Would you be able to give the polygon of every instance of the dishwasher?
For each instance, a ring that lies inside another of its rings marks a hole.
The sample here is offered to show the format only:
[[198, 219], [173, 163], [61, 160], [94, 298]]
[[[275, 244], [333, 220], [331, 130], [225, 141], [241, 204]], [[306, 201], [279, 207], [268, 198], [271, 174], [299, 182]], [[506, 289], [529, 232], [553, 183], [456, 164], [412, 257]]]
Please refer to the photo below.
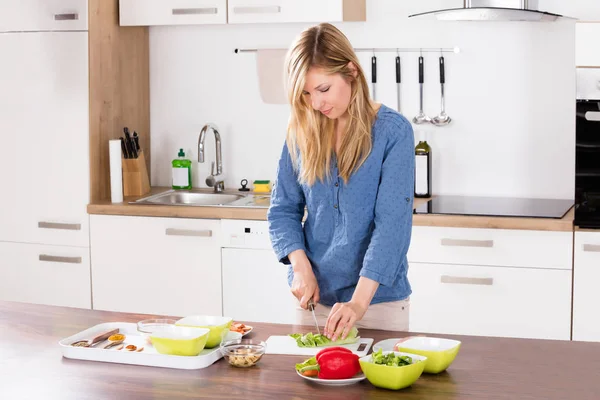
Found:
[[279, 262], [271, 246], [267, 221], [233, 220], [222, 220], [222, 281], [223, 315], [232, 318], [237, 321], [274, 323], [283, 324], [295, 324], [295, 318], [296, 300], [290, 291], [287, 281], [287, 267]]

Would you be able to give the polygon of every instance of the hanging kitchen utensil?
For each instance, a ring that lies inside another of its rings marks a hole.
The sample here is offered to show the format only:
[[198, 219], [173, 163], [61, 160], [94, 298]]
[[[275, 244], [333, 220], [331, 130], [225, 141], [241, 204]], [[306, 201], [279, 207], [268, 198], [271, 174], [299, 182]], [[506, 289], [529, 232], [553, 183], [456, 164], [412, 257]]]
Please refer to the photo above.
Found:
[[397, 110], [400, 114], [401, 112], [401, 69], [400, 58], [398, 55], [395, 60], [396, 81], [397, 87]]
[[372, 95], [374, 102], [376, 99], [376, 93], [377, 73], [377, 62], [375, 54], [373, 54], [372, 59], [372, 68], [371, 70], [372, 74], [371, 79], [372, 77]]
[[445, 83], [445, 61], [443, 56], [440, 56], [439, 59], [440, 79], [441, 93], [441, 110], [440, 114], [432, 119], [432, 123], [437, 126], [442, 126], [447, 125], [451, 122], [451, 118], [446, 114], [445, 109], [444, 85]]
[[421, 55], [418, 60], [419, 64], [419, 74], [420, 96], [420, 110], [418, 115], [413, 118], [413, 123], [417, 124], [431, 123], [431, 118], [424, 114], [423, 107], [423, 95], [424, 73], [424, 60]]

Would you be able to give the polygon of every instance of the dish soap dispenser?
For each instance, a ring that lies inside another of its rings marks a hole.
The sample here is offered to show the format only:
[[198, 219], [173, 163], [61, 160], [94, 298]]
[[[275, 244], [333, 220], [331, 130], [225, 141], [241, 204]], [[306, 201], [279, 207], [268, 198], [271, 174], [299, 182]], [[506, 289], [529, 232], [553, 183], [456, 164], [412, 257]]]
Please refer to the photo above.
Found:
[[178, 158], [172, 161], [172, 189], [192, 189], [192, 164], [191, 160], [185, 159], [185, 154], [183, 149], [179, 149]]

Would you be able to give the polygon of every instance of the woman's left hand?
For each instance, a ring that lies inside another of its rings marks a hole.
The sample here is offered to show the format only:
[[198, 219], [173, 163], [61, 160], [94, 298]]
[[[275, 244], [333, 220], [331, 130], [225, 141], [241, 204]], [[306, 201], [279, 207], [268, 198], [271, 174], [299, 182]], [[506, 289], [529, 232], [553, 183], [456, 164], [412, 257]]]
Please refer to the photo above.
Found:
[[333, 306], [326, 323], [324, 331], [324, 335], [333, 341], [337, 340], [338, 338], [345, 339], [352, 328], [357, 321], [361, 320], [367, 310], [353, 301], [350, 301], [345, 303], [337, 303]]

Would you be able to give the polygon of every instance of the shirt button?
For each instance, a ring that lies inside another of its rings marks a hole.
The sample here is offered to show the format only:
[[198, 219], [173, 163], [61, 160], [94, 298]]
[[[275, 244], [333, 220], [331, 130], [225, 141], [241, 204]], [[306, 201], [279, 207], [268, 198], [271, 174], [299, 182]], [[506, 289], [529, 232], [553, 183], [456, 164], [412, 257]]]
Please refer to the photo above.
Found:
[[337, 203], [336, 205], [335, 203], [334, 208], [337, 209], [338, 207]]
[[340, 186], [339, 185], [336, 181], [335, 186], [336, 187]]

